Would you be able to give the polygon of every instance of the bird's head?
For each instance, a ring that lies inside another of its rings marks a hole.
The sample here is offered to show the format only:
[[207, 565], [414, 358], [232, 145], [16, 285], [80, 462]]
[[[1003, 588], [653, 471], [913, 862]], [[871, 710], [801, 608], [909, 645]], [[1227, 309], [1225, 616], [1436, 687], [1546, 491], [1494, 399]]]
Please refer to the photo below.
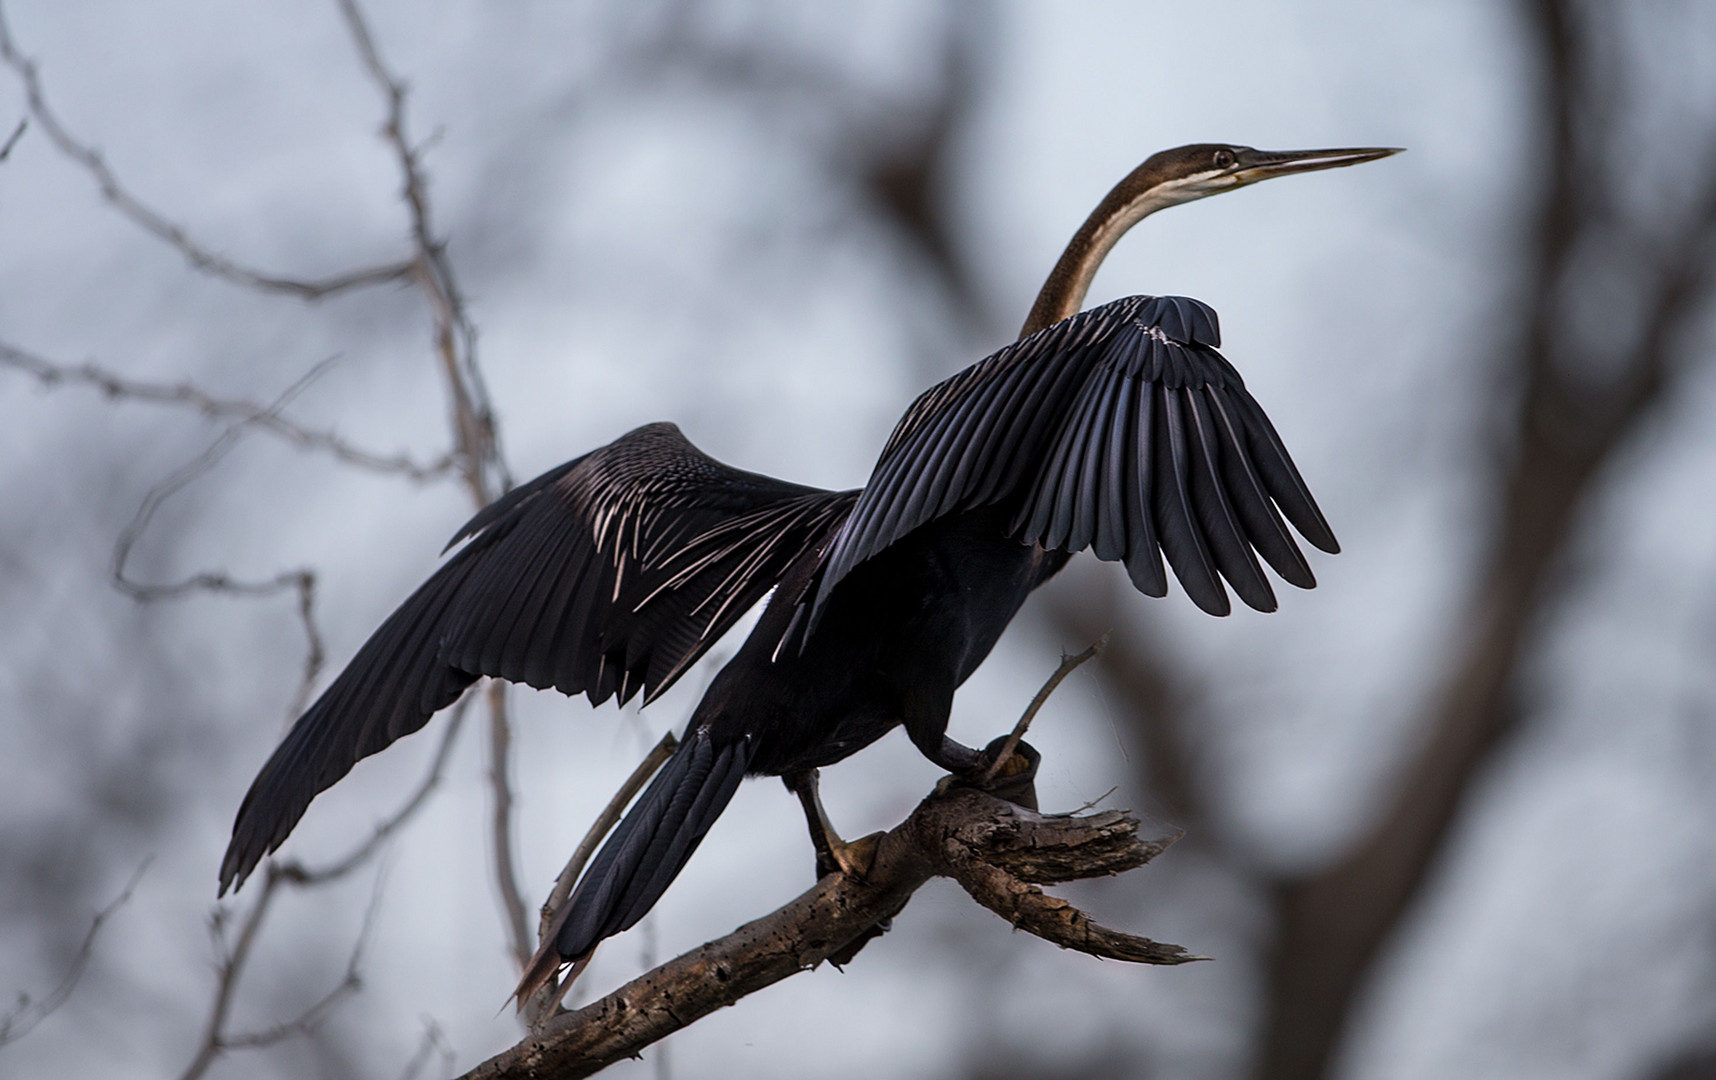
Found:
[[1194, 144], [1154, 153], [1111, 190], [1082, 226], [1045, 283], [1020, 334], [1025, 336], [1078, 312], [1098, 266], [1121, 236], [1145, 217], [1156, 211], [1280, 176], [1341, 167], [1380, 159], [1401, 152], [1398, 148], [1358, 148], [1285, 151], [1268, 151], [1228, 144]]
[[1146, 203], [1151, 211], [1232, 190], [1273, 177], [1340, 167], [1376, 160], [1401, 152], [1398, 148], [1358, 148], [1287, 151], [1265, 151], [1243, 146], [1220, 144], [1194, 144], [1154, 153], [1116, 188], [1124, 201]]

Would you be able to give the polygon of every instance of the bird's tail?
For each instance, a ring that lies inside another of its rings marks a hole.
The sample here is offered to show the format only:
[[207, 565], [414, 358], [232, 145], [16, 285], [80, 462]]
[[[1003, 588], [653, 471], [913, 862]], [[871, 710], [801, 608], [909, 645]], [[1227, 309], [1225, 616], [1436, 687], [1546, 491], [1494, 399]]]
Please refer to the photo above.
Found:
[[705, 727], [688, 736], [608, 838], [586, 870], [520, 982], [514, 996], [520, 1007], [566, 963], [581, 966], [600, 941], [632, 927], [660, 898], [730, 800], [743, 777], [751, 755], [749, 739], [717, 746]]

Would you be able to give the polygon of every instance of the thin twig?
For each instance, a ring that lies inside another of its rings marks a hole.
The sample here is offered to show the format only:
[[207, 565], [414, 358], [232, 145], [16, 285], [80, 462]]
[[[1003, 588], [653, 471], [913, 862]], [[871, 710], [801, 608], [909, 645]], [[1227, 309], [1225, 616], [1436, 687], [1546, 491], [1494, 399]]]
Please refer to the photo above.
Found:
[[[310, 570], [286, 571], [266, 581], [241, 582], [222, 572], [203, 572], [175, 583], [155, 585], [136, 582], [127, 576], [126, 567], [131, 552], [159, 509], [168, 499], [218, 464], [257, 420], [247, 416], [231, 424], [201, 453], [150, 489], [116, 541], [111, 563], [111, 577], [117, 588], [136, 599], [144, 602], [178, 596], [195, 591], [211, 591], [263, 597], [290, 588]], [[276, 413], [304, 390], [326, 367], [326, 363], [317, 365], [290, 386], [266, 409], [265, 413]]]
[[361, 988], [360, 966], [362, 954], [378, 916], [381, 892], [381, 874], [377, 878], [364, 920], [341, 978], [334, 987], [296, 1018], [253, 1032], [229, 1034], [224, 1030], [244, 967], [248, 960], [275, 896], [283, 885], [302, 886], [307, 880], [292, 864], [270, 863], [266, 869], [262, 890], [249, 911], [230, 950], [219, 948], [224, 940], [223, 913], [217, 908], [210, 927], [221, 955], [217, 963], [216, 991], [200, 1045], [178, 1080], [198, 1080], [225, 1051], [237, 1049], [261, 1049], [295, 1036], [308, 1035], [338, 1004]]
[[452, 708], [444, 724], [440, 742], [428, 770], [418, 785], [398, 810], [375, 827], [368, 839], [339, 859], [320, 867], [307, 867], [295, 862], [281, 864], [281, 873], [289, 878], [294, 885], [308, 887], [328, 883], [346, 875], [372, 858], [384, 843], [413, 817], [441, 782], [453, 746], [466, 718], [474, 695], [467, 692]]
[[381, 133], [394, 152], [403, 181], [402, 194], [410, 211], [411, 231], [417, 254], [410, 265], [413, 278], [430, 303], [434, 314], [434, 340], [453, 403], [456, 440], [463, 458], [462, 467], [475, 504], [483, 507], [511, 484], [498, 452], [495, 422], [475, 358], [475, 335], [442, 240], [435, 234], [426, 178], [423, 174], [419, 149], [411, 145], [406, 126], [407, 86], [384, 65], [371, 31], [355, 0], [338, 0], [363, 65], [387, 101], [387, 113]]
[[114, 899], [93, 916], [90, 927], [60, 982], [38, 1002], [21, 993], [13, 1011], [0, 1016], [0, 1048], [23, 1037], [64, 1004], [72, 994], [92, 958], [97, 936], [108, 919], [130, 899], [141, 878], [153, 860], [153, 855], [143, 861]]
[[429, 1063], [431, 1056], [438, 1052], [442, 1060], [443, 1070], [450, 1069], [456, 1058], [454, 1050], [448, 1043], [439, 1024], [431, 1017], [424, 1017], [424, 1033], [418, 1047], [400, 1075], [399, 1080], [416, 1080]]
[[1016, 724], [999, 753], [986, 770], [982, 778], [983, 784], [992, 781], [1014, 752], [1039, 711], [1064, 679], [1080, 666], [1096, 656], [1108, 642], [1107, 634], [1076, 655], [1063, 654], [1059, 666], [1038, 691]]
[[[225, 951], [218, 961], [215, 992], [202, 1039], [194, 1056], [178, 1080], [198, 1080], [224, 1049], [223, 1032], [241, 975], [262, 924], [282, 881], [282, 875], [271, 864], [265, 873], [262, 888], [244, 919], [231, 949]], [[224, 940], [221, 915], [218, 908], [210, 926], [218, 944]]]
[[[326, 452], [342, 463], [376, 472], [399, 475], [416, 482], [427, 482], [444, 476], [455, 467], [451, 453], [433, 462], [420, 463], [403, 454], [381, 455], [356, 447], [330, 431], [309, 428], [284, 416], [278, 404], [271, 406], [248, 401], [219, 398], [190, 383], [157, 383], [128, 378], [92, 363], [72, 365], [58, 363], [0, 341], [0, 363], [28, 373], [45, 386], [80, 385], [93, 387], [111, 399], [183, 406], [212, 419], [226, 419], [249, 424], [303, 448]], [[316, 364], [300, 382], [315, 380], [336, 361], [333, 357]]]
[[[294, 1034], [306, 1033], [342, 1000], [359, 989], [358, 961], [379, 909], [379, 881], [344, 977], [330, 992], [297, 1019], [256, 1033], [230, 1036], [223, 1031], [243, 969], [277, 890], [283, 885], [306, 889], [339, 880], [373, 858], [387, 840], [417, 813], [440, 782], [454, 742], [468, 710], [471, 695], [466, 695], [453, 707], [436, 752], [423, 779], [396, 812], [375, 827], [368, 838], [345, 855], [322, 867], [310, 868], [295, 861], [269, 861], [264, 872], [262, 889], [244, 920], [231, 950], [220, 948], [216, 990], [201, 1044], [179, 1080], [198, 1080], [225, 1049], [262, 1047]], [[225, 914], [218, 908], [212, 923], [218, 948], [225, 938], [221, 931]]]
[[[597, 847], [618, 822], [625, 808], [649, 780], [673, 754], [679, 745], [671, 731], [664, 734], [615, 794], [587, 832], [558, 877], [550, 893], [539, 910], [538, 949], [549, 948], [548, 936], [561, 908], [565, 905], [580, 874]], [[527, 1024], [533, 1028], [554, 1009], [565, 992], [568, 980], [551, 978], [541, 989], [521, 1006]]]
[[[475, 359], [475, 330], [466, 314], [443, 243], [434, 234], [419, 153], [404, 136], [404, 87], [386, 72], [356, 6], [347, 0], [341, 5], [367, 68], [389, 96], [385, 135], [399, 157], [414, 249], [409, 259], [318, 280], [301, 280], [263, 273], [231, 261], [192, 239], [188, 231], [128, 191], [96, 149], [79, 141], [50, 108], [36, 64], [21, 54], [0, 11], [0, 58], [23, 82], [29, 113], [59, 151], [88, 173], [115, 211], [178, 251], [195, 269], [245, 287], [312, 300], [369, 285], [411, 281], [423, 291], [434, 317], [436, 351], [446, 372], [454, 415], [454, 450], [445, 460], [424, 467], [401, 455], [388, 457], [359, 450], [330, 432], [314, 430], [283, 417], [282, 408], [326, 365], [321, 365], [270, 405], [223, 400], [188, 383], [165, 385], [132, 380], [97, 367], [59, 365], [0, 344], [0, 361], [30, 373], [47, 385], [80, 382], [115, 398], [181, 405], [232, 423], [203, 453], [154, 487], [116, 542], [111, 571], [117, 587], [140, 600], [156, 600], [201, 591], [260, 597], [295, 589], [308, 643], [304, 674], [292, 708], [296, 713], [309, 701], [325, 652], [314, 618], [315, 574], [309, 568], [287, 571], [265, 580], [241, 581], [220, 570], [165, 584], [140, 583], [127, 576], [129, 556], [165, 501], [216, 465], [251, 427], [264, 430], [304, 448], [325, 451], [342, 463], [423, 480], [457, 469], [479, 508], [511, 483], [497, 450], [494, 421]], [[263, 885], [227, 947], [222, 910], [214, 917], [219, 974], [202, 1042], [183, 1075], [190, 1080], [202, 1076], [226, 1048], [264, 1046], [309, 1030], [358, 987], [358, 963], [379, 903], [379, 887], [342, 981], [297, 1019], [248, 1034], [228, 1035], [225, 1028], [245, 966], [281, 885], [306, 888], [342, 877], [374, 857], [387, 838], [414, 815], [438, 783], [470, 702], [456, 706], [427, 775], [400, 810], [343, 858], [316, 870], [291, 862], [269, 862]], [[510, 808], [504, 753], [496, 768], [498, 855], [501, 888], [515, 913], [510, 930], [518, 949], [527, 941], [523, 905], [511, 873]], [[497, 684], [489, 692], [491, 728], [503, 752], [507, 733], [504, 688]], [[5, 143], [0, 159], [22, 135], [23, 125]], [[425, 1046], [442, 1043], [434, 1028]]]
[[[1107, 791], [1095, 798], [1087, 801], [1068, 813], [1066, 816], [1073, 816], [1095, 808], [1106, 801], [1118, 791], [1118, 785], [1110, 787]], [[1046, 815], [1050, 816], [1061, 816], [1059, 815]]]
[[17, 126], [3, 144], [0, 144], [0, 162], [4, 162], [21, 139], [28, 127], [28, 117], [21, 119]]
[[295, 1036], [308, 1035], [345, 999], [361, 990], [360, 965], [364, 951], [371, 937], [379, 914], [383, 875], [378, 874], [365, 915], [342, 977], [331, 990], [295, 1018], [257, 1031], [223, 1036], [220, 1044], [227, 1049], [261, 1049]]
[[[199, 455], [150, 489], [138, 510], [116, 540], [109, 574], [118, 589], [144, 604], [198, 592], [209, 592], [249, 597], [266, 597], [289, 589], [298, 593], [296, 609], [306, 637], [306, 661], [294, 699], [294, 710], [306, 702], [321, 669], [326, 650], [314, 616], [315, 571], [307, 567], [279, 572], [271, 579], [242, 581], [220, 571], [205, 571], [169, 584], [144, 584], [131, 579], [125, 571], [131, 552], [164, 501], [218, 464], [257, 419], [249, 416], [232, 424]], [[327, 362], [317, 365], [284, 391], [262, 415], [276, 413], [327, 368]]]
[[287, 719], [293, 720], [302, 715], [309, 705], [326, 658], [325, 646], [315, 616], [317, 577], [313, 571], [304, 570], [297, 583], [297, 613], [306, 637], [305, 659], [298, 687], [288, 708]]
[[615, 794], [587, 832], [558, 877], [553, 888], [539, 911], [538, 940], [543, 940], [560, 908], [566, 902], [579, 875], [601, 841], [618, 822], [626, 806], [678, 748], [678, 740], [671, 731], [664, 734]]
[[489, 731], [490, 766], [489, 775], [493, 797], [491, 820], [492, 857], [508, 938], [517, 963], [521, 969], [528, 963], [533, 952], [527, 921], [527, 910], [517, 878], [512, 851], [513, 798], [508, 774], [511, 735], [507, 715], [506, 683], [492, 679], [487, 688], [490, 722]]
[[23, 84], [29, 112], [61, 153], [83, 168], [97, 184], [103, 196], [120, 214], [180, 252], [195, 269], [257, 291], [285, 294], [312, 301], [359, 288], [408, 280], [414, 272], [414, 263], [410, 261], [373, 266], [320, 279], [296, 279], [263, 272], [237, 264], [191, 238], [186, 230], [130, 193], [122, 184], [97, 150], [77, 140], [48, 105], [36, 63], [20, 53], [0, 10], [0, 61], [13, 69]]
[[[443, 242], [434, 229], [427, 180], [421, 167], [421, 148], [412, 144], [406, 128], [407, 86], [387, 68], [357, 0], [339, 0], [339, 6], [364, 68], [387, 102], [381, 135], [393, 151], [402, 179], [402, 195], [408, 207], [415, 253], [410, 275], [429, 303], [433, 317], [433, 343], [451, 399], [455, 449], [461, 474], [476, 509], [487, 505], [512, 483], [499, 449], [497, 427], [476, 358], [476, 337]], [[493, 860], [496, 885], [511, 949], [521, 968], [535, 952], [512, 852], [513, 800], [510, 785], [510, 735], [505, 684], [496, 680], [489, 689]]]

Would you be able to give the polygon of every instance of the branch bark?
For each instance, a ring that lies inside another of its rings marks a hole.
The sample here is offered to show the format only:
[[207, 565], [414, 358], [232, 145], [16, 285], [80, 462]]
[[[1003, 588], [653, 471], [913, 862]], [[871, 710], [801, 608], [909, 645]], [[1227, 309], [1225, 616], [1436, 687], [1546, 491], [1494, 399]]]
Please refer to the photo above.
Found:
[[872, 860], [862, 876], [832, 873], [782, 908], [662, 965], [587, 1006], [552, 1017], [519, 1044], [465, 1074], [464, 1080], [568, 1079], [587, 1076], [756, 991], [829, 960], [899, 913], [917, 889], [937, 875], [954, 878], [980, 903], [1023, 930], [1064, 947], [1098, 956], [1141, 963], [1176, 964], [1201, 959], [1181, 948], [1103, 927], [1064, 900], [1044, 894], [1037, 884], [1113, 875], [1146, 863], [1178, 838], [1140, 840], [1137, 820], [1117, 810], [1080, 817], [1040, 815], [978, 791], [944, 783], [899, 826], [877, 837]]

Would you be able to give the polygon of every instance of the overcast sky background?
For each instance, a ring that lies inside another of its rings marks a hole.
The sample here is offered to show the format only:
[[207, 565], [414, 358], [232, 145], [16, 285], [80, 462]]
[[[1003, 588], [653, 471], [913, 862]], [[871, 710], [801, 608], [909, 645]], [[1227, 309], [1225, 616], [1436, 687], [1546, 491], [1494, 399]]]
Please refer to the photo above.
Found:
[[[720, 460], [809, 484], [857, 487], [902, 408], [925, 386], [1007, 342], [1061, 246], [1108, 187], [1155, 149], [1213, 139], [1273, 148], [1396, 144], [1408, 155], [1206, 201], [1151, 219], [1113, 253], [1089, 300], [1167, 291], [1204, 298], [1221, 312], [1225, 351], [1275, 420], [1346, 548], [1272, 616], [1202, 617], [1178, 592], [1148, 604], [1168, 647], [1220, 681], [1204, 746], [1234, 836], [1285, 867], [1318, 860], [1349, 836], [1385, 781], [1469, 559], [1470, 465], [1492, 449], [1475, 405], [1534, 150], [1520, 119], [1532, 87], [1509, 8], [1491, 3], [1006, 3], [972, 8], [985, 27], [974, 120], [960, 131], [942, 192], [982, 286], [983, 326], [954, 323], [917, 255], [832, 177], [843, 137], [921, 97], [935, 76], [944, 17], [919, 4], [699, 6], [695, 34], [778, 46], [852, 91], [845, 103], [768, 101], [669, 74], [635, 75], [617, 59], [649, 24], [590, 3], [369, 2], [381, 54], [409, 81], [439, 224], [468, 297], [510, 467], [524, 479], [650, 420], [669, 419]], [[1707, 365], [1631, 456], [1580, 547], [1600, 571], [1581, 579], [1537, 664], [1539, 717], [1495, 767], [1343, 1060], [1350, 1077], [1626, 1077], [1716, 1018], [1715, 510], [1716, 383]], [[207, 922], [231, 814], [283, 728], [304, 651], [290, 601], [200, 597], [143, 608], [107, 585], [112, 544], [151, 486], [199, 453], [221, 430], [186, 410], [118, 402], [0, 370], [0, 994], [52, 987], [97, 910], [151, 857], [70, 1003], [0, 1055], [0, 1076], [174, 1076], [194, 1052], [212, 984]], [[1256, 1007], [1245, 966], [1261, 912], [1168, 853], [1162, 863], [1075, 893], [1107, 922], [1217, 957], [1189, 968], [1139, 969], [1065, 953], [1009, 929], [946, 882], [932, 884], [847, 971], [801, 974], [670, 1040], [675, 1077], [957, 1076], [1005, 1042], [1044, 1062], [1111, 1052], [1143, 1076], [1220, 1077], [1242, 1066]], [[140, 195], [220, 253], [285, 274], [317, 276], [406, 254], [397, 172], [376, 131], [383, 113], [332, 4], [13, 0], [3, 11], [63, 118]], [[446, 406], [418, 294], [389, 287], [307, 306], [215, 282], [105, 207], [94, 184], [32, 128], [0, 167], [0, 339], [51, 358], [263, 400], [334, 356], [291, 413], [375, 450], [433, 459], [446, 448]], [[363, 957], [364, 988], [314, 1039], [217, 1064], [215, 1075], [400, 1074], [432, 1019], [464, 1070], [518, 1038], [504, 999], [514, 982], [490, 881], [483, 741], [472, 722], [439, 795], [382, 861], [380, 918]], [[247, 579], [313, 564], [332, 673], [420, 579], [470, 509], [459, 486], [374, 477], [255, 434], [163, 511], [134, 554], [137, 577], [164, 581], [215, 566]], [[517, 691], [518, 856], [532, 903], [646, 746], [686, 717], [706, 676], [697, 672], [645, 714]], [[767, 911], [810, 885], [812, 859], [795, 803], [770, 779], [748, 784], [644, 926], [604, 947], [585, 979], [589, 994]], [[376, 883], [372, 872], [328, 891], [282, 897], [235, 1007], [238, 1029], [289, 1017], [338, 980]], [[1045, 809], [1071, 809], [1129, 781], [1107, 701], [1084, 674], [1060, 691], [1035, 730]], [[424, 734], [366, 762], [314, 805], [285, 851], [312, 861], [341, 851], [402, 799], [434, 747]], [[897, 823], [938, 777], [898, 732], [823, 777], [830, 814], [848, 837]], [[952, 735], [978, 745], [1008, 726], [1066, 646], [1024, 618], [957, 700]], [[1694, 4], [1672, 5], [1671, 59], [1711, 60], [1716, 26]], [[24, 115], [18, 81], [0, 71], [0, 131]], [[655, 1053], [611, 1075], [654, 1076]]]

